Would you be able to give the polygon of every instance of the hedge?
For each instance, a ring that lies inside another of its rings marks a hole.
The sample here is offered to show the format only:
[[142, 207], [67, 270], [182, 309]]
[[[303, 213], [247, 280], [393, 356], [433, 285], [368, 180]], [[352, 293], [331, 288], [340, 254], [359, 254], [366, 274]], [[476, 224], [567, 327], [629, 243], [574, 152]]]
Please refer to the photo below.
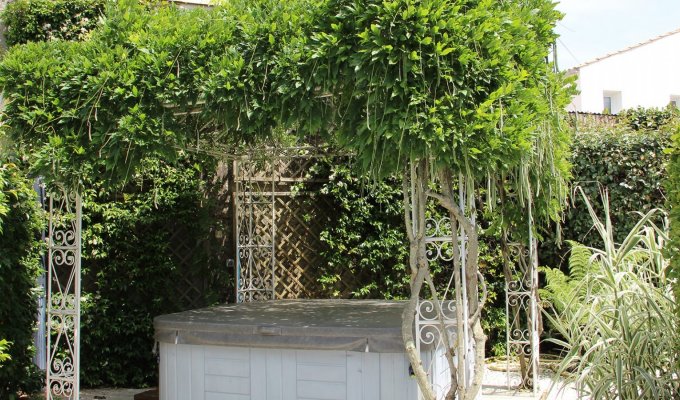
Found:
[[[672, 135], [672, 140], [667, 153], [669, 154], [668, 173], [668, 178], [665, 183], [668, 196], [667, 206], [670, 211], [670, 236], [671, 242], [668, 247], [671, 258], [670, 269], [670, 275], [676, 279], [675, 288], [676, 299], [680, 299], [680, 129], [675, 129]], [[677, 311], [680, 312], [680, 306]]]
[[76, 40], [81, 39], [97, 26], [103, 12], [106, 0], [17, 0], [9, 3], [0, 17], [6, 25], [5, 39], [9, 46], [31, 42], [54, 40]]
[[[638, 109], [625, 113], [618, 124], [612, 127], [599, 126], [589, 126], [587, 130], [580, 130], [575, 133], [572, 148], [572, 185], [582, 186], [597, 211], [601, 213], [600, 191], [604, 188], [608, 192], [616, 241], [620, 241], [631, 229], [637, 219], [634, 212], [645, 212], [653, 208], [664, 208], [666, 195], [663, 184], [666, 176], [666, 164], [668, 157], [664, 150], [670, 143], [670, 133], [675, 123], [675, 118], [657, 117], [666, 111]], [[561, 228], [562, 238], [577, 241], [589, 246], [601, 246], [600, 239], [596, 232], [593, 232], [591, 219], [581, 202], [575, 201], [575, 205], [566, 210]], [[541, 246], [540, 261], [543, 265], [555, 267], [566, 264], [563, 260], [567, 250], [566, 245], [559, 249], [554, 245], [555, 235], [548, 231]]]
[[[212, 163], [204, 165], [185, 160], [175, 167], [156, 160], [146, 160], [142, 173], [137, 174], [123, 190], [107, 189], [94, 182], [85, 193], [83, 211], [83, 305], [81, 323], [81, 379], [84, 386], [107, 386], [138, 387], [157, 384], [158, 365], [154, 349], [153, 317], [160, 315], [225, 301], [229, 291], [228, 282], [232, 281], [223, 276], [227, 265], [216, 257], [217, 253], [203, 246], [209, 239], [212, 226], [212, 202], [205, 199], [203, 167], [211, 169]], [[180, 242], [191, 246], [201, 244], [189, 262], [192, 275], [208, 282], [201, 298], [189, 303], [178, 295], [184, 287], [182, 261], [173, 255], [174, 234], [182, 235]]]
[[37, 277], [40, 273], [40, 235], [44, 220], [32, 182], [17, 165], [4, 161], [0, 166], [0, 206], [0, 237], [0, 293], [2, 297], [0, 304], [0, 340], [9, 341], [8, 355], [12, 358], [0, 366], [0, 399], [11, 399], [18, 390], [30, 392], [41, 389], [43, 375], [33, 364], [32, 358], [35, 352], [32, 335], [37, 307], [37, 293], [34, 289]]

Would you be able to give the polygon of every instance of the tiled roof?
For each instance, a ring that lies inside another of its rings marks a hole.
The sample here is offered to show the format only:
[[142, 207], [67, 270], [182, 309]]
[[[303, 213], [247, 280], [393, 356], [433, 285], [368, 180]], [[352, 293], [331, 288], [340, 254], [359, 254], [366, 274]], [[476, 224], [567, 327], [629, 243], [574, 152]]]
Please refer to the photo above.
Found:
[[680, 27], [678, 29], [665, 33], [647, 40], [625, 48], [596, 58], [581, 64], [568, 69], [567, 72], [574, 72], [579, 69], [583, 67], [588, 65], [593, 64], [607, 58], [623, 53], [651, 43], [670, 36], [680, 33]]

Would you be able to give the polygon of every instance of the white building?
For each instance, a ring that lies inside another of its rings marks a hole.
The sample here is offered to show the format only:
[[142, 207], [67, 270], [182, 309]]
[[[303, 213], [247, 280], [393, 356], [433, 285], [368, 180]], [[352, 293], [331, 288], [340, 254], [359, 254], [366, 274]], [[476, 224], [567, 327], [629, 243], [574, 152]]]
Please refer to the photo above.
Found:
[[641, 106], [646, 108], [653, 107], [666, 107], [670, 102], [680, 107], [680, 29], [679, 29], [638, 44], [593, 60], [567, 70], [567, 75], [577, 75], [577, 87], [580, 92], [568, 107], [568, 111], [615, 114], [622, 110]]

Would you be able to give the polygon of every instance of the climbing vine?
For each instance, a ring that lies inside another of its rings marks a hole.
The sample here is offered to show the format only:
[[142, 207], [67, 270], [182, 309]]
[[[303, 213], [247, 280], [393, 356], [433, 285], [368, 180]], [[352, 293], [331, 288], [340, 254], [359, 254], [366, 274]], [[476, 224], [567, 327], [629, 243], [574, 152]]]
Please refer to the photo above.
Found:
[[79, 188], [87, 177], [115, 182], [127, 180], [148, 156], [174, 161], [180, 148], [221, 145], [233, 148], [282, 133], [320, 134], [355, 152], [359, 164], [376, 180], [395, 173], [402, 176], [403, 217], [409, 243], [410, 300], [404, 312], [404, 343], [425, 398], [435, 397], [414, 347], [411, 325], [416, 304], [426, 293], [435, 298], [437, 292], [425, 252], [425, 218], [428, 199], [438, 202], [448, 213], [455, 232], [459, 226], [468, 239], [467, 262], [463, 270], [457, 246], [453, 246], [456, 302], [469, 305], [468, 315], [458, 315], [458, 337], [471, 330], [476, 353], [474, 382], [464, 382], [451, 355], [464, 349], [446, 342], [452, 385], [447, 397], [475, 398], [481, 383], [485, 336], [479, 319], [488, 294], [479, 272], [479, 239], [474, 223], [475, 210], [500, 208], [495, 224], [505, 230], [557, 219], [566, 195], [568, 137], [559, 116], [569, 98], [568, 82], [545, 61], [554, 38], [553, 27], [560, 16], [551, 1], [339, 0], [323, 1], [234, 0], [210, 10], [182, 10], [169, 5], [148, 8], [132, 0], [109, 4], [104, 23], [84, 42], [30, 43], [12, 48], [0, 65], [0, 79], [7, 101], [2, 130], [32, 155], [35, 172]]

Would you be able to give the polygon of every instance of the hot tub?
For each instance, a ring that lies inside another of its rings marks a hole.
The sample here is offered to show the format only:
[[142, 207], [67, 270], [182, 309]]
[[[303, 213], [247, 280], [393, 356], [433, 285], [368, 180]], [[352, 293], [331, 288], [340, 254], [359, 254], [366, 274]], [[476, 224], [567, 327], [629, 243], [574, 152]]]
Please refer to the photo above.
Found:
[[[268, 400], [277, 399], [414, 400], [418, 398], [416, 381], [409, 375], [409, 363], [404, 353], [400, 326], [404, 302], [368, 300], [281, 300], [258, 303], [230, 304], [160, 316], [154, 320], [156, 339], [160, 344], [160, 399], [165, 400]], [[441, 363], [433, 364], [432, 377], [440, 376], [445, 372]]]

